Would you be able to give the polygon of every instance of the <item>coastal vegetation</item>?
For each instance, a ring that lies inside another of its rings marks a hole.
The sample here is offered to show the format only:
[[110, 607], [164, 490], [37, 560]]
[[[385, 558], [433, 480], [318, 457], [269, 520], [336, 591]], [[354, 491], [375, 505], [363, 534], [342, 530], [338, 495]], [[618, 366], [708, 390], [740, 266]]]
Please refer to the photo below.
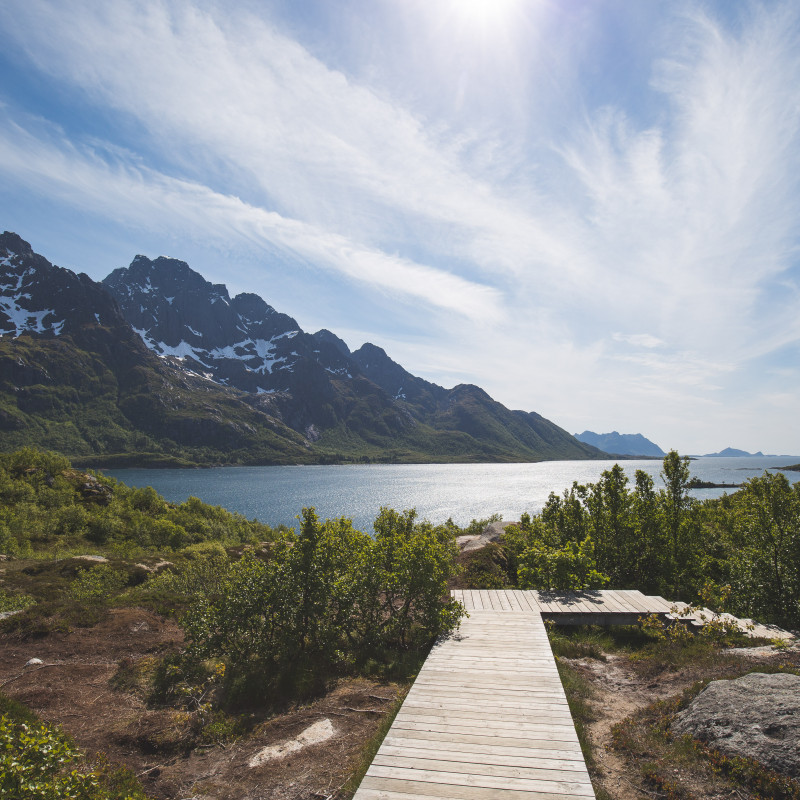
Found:
[[[312, 508], [302, 510], [296, 528], [273, 527], [191, 498], [182, 504], [168, 503], [151, 488], [134, 489], [103, 475], [78, 470], [62, 455], [25, 448], [0, 457], [0, 612], [16, 612], [0, 621], [0, 635], [6, 643], [44, 642], [98, 626], [133, 609], [151, 625], [167, 618], [181, 638], [145, 657], [121, 658], [111, 681], [115, 691], [138, 696], [154, 716], [163, 708], [169, 727], [137, 736], [156, 752], [187, 752], [245, 738], [263, 721], [324, 696], [342, 680], [379, 680], [401, 693], [420, 666], [433, 639], [456, 626], [463, 609], [449, 598], [448, 586], [576, 589], [597, 587], [632, 588], [794, 628], [800, 625], [800, 491], [778, 473], [751, 479], [736, 494], [704, 503], [691, 498], [689, 461], [672, 452], [663, 460], [663, 487], [639, 471], [631, 484], [619, 466], [612, 467], [594, 484], [575, 484], [561, 495], [551, 495], [542, 512], [508, 527], [499, 542], [458, 557], [456, 536], [481, 532], [485, 519], [466, 527], [420, 521], [412, 511], [381, 510], [370, 533], [355, 529], [349, 519], [319, 520]], [[13, 747], [62, 748], [73, 764], [65, 771], [42, 767], [42, 780], [59, 783], [76, 770], [87, 790], [117, 782], [135, 798], [143, 792], [127, 775], [84, 755], [58, 729], [21, 718], [10, 700], [4, 699], [2, 731]], [[624, 635], [637, 670], [648, 662], [679, 670], [719, 651], [718, 641], [688, 642], [670, 630], [651, 626]], [[568, 633], [554, 631], [554, 649], [566, 659], [598, 656], [609, 648], [606, 633], [576, 641]], [[357, 717], [379, 710], [347, 706]], [[565, 680], [581, 687], [562, 663]], [[584, 710], [591, 725], [591, 701], [587, 695]], [[391, 700], [381, 692], [372, 704]]]
[[473, 584], [486, 588], [581, 589], [606, 587], [637, 590], [697, 604], [789, 628], [800, 628], [800, 484], [791, 484], [782, 473], [767, 473], [748, 480], [737, 493], [701, 502], [691, 496], [690, 460], [673, 451], [663, 459], [662, 488], [656, 488], [650, 475], [638, 469], [632, 486], [619, 464], [604, 472], [597, 484], [575, 484], [561, 495], [551, 494], [540, 515], [524, 515], [518, 525], [509, 526], [499, 543], [474, 555], [464, 567]]

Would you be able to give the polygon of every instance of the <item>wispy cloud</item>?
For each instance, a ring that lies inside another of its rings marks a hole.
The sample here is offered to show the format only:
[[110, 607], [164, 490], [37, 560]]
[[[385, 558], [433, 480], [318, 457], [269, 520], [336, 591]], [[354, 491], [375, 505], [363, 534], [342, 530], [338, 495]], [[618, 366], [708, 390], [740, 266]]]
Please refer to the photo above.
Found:
[[[281, 20], [188, 0], [66, 5], [45, 0], [8, 0], [0, 8], [4, 34], [23, 59], [105, 115], [110, 143], [46, 132], [24, 120], [14, 127], [8, 110], [0, 144], [0, 169], [26, 185], [148, 229], [169, 226], [188, 235], [274, 245], [376, 291], [481, 321], [480, 329], [437, 328], [435, 340], [419, 327], [396, 339], [399, 360], [415, 355], [420, 371], [477, 381], [512, 406], [542, 410], [588, 428], [590, 414], [644, 421], [660, 414], [666, 427], [680, 424], [679, 407], [719, 407], [720, 397], [756, 384], [761, 361], [800, 342], [797, 306], [800, 296], [800, 10], [791, 2], [727, 6], [727, 19], [709, 3], [680, 5], [690, 13], [659, 9], [658, 40], [641, 31], [652, 72], [627, 76], [618, 97], [645, 96], [648, 112], [622, 100], [595, 107], [577, 82], [599, 56], [562, 17], [570, 4], [538, 4], [536, 47], [569, 29], [572, 39], [559, 40], [559, 73], [577, 81], [560, 96], [532, 89], [554, 81], [541, 51], [524, 62], [505, 57], [503, 75], [482, 74], [480, 102], [470, 109], [468, 91], [441, 102], [458, 113], [430, 113], [444, 86], [383, 82], [365, 69], [356, 77], [318, 48], [304, 47]], [[491, 91], [515, 95], [510, 115], [482, 118]], [[593, 37], [613, 45], [611, 24]], [[431, 4], [415, 3], [416, 25]], [[469, 69], [467, 51], [459, 52], [458, 68]], [[446, 51], [435, 58], [438, 70], [447, 69]]]
[[[470, 176], [459, 159], [461, 131], [431, 129], [413, 113], [323, 63], [267, 22], [242, 13], [200, 10], [186, 2], [116, 3], [103, 6], [68, 8], [40, 0], [8, 5], [5, 26], [39, 68], [84, 90], [100, 104], [134, 116], [150, 133], [153, 145], [191, 176], [214, 177], [254, 203], [333, 230], [353, 231], [377, 246], [409, 247], [395, 232], [405, 227], [438, 256], [458, 255], [481, 268], [514, 274], [534, 270], [549, 284], [569, 275], [577, 261], [544, 202], [536, 215], [510, 201], [499, 186]], [[449, 235], [430, 235], [434, 225]]]
[[649, 334], [625, 334], [617, 332], [611, 335], [613, 340], [619, 342], [624, 342], [637, 347], [652, 348], [656, 348], [661, 346], [665, 343], [660, 339]]
[[262, 246], [275, 245], [302, 257], [319, 266], [336, 270], [349, 278], [475, 319], [498, 309], [499, 292], [491, 287], [469, 281], [445, 271], [364, 247], [342, 236], [246, 203], [236, 197], [219, 193], [200, 183], [173, 178], [129, 161], [110, 161], [97, 151], [78, 147], [57, 138], [42, 139], [7, 119], [0, 129], [0, 170], [14, 180], [36, 185], [51, 197], [56, 195], [97, 213], [125, 219], [131, 224], [168, 230], [178, 224], [185, 233], [213, 239], [242, 239]]

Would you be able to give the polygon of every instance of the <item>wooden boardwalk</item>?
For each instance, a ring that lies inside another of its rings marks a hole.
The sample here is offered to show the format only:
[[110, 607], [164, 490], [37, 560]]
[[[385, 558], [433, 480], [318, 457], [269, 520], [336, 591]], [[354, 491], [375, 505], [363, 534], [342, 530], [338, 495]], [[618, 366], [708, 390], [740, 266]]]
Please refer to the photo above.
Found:
[[353, 800], [429, 800], [436, 797], [463, 800], [563, 800], [595, 797], [539, 610], [510, 608], [472, 610], [456, 634], [435, 644]]
[[[559, 800], [595, 797], [543, 623], [545, 619], [557, 620], [560, 624], [634, 624], [643, 616], [655, 614], [696, 626], [704, 624], [700, 616], [684, 608], [673, 615], [674, 603], [633, 590], [597, 590], [567, 593], [507, 589], [499, 590], [455, 590], [452, 595], [464, 605], [468, 614], [457, 633], [438, 642], [432, 649], [391, 728], [356, 793], [354, 800]], [[771, 629], [757, 625], [749, 635], [769, 635]], [[742, 630], [750, 621], [735, 620]]]
[[642, 616], [651, 614], [668, 615], [673, 604], [660, 597], [647, 596], [636, 590], [587, 590], [579, 592], [564, 592], [508, 589], [495, 590], [455, 590], [452, 595], [464, 605], [468, 613], [479, 610], [510, 611], [538, 611], [544, 619], [556, 620], [561, 624], [636, 624]]

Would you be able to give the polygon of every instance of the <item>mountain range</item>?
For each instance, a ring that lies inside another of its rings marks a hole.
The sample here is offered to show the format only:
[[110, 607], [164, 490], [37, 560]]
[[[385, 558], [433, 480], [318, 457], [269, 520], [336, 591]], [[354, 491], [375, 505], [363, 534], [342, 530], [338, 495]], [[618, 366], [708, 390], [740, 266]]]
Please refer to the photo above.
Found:
[[0, 447], [5, 450], [32, 444], [64, 452], [79, 463], [102, 465], [160, 464], [386, 462], [453, 461], [526, 461], [598, 458], [606, 455], [536, 413], [508, 410], [476, 385], [462, 384], [449, 390], [410, 374], [378, 347], [368, 342], [352, 353], [344, 341], [328, 330], [306, 334], [292, 317], [275, 310], [256, 294], [244, 293], [231, 298], [224, 284], [211, 284], [180, 259], [135, 257], [129, 267], [114, 270], [101, 283], [50, 263], [18, 235], [6, 231], [0, 238]]
[[574, 435], [578, 440], [591, 445], [610, 454], [617, 455], [655, 457], [662, 457], [666, 455], [660, 447], [640, 434], [621, 434], [616, 431], [609, 433], [600, 434], [587, 430], [582, 433]]

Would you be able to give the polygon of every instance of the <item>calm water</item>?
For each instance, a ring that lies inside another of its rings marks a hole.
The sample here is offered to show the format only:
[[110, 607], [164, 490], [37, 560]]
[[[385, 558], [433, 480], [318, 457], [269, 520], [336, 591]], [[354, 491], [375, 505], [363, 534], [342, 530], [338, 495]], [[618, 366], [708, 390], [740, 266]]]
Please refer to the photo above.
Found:
[[[539, 512], [552, 491], [560, 493], [575, 481], [582, 483], [595, 482], [615, 461], [557, 461], [529, 464], [370, 465], [260, 467], [233, 467], [199, 470], [131, 469], [105, 472], [133, 487], [152, 486], [170, 501], [181, 502], [192, 496], [273, 525], [295, 525], [295, 516], [306, 506], [315, 506], [321, 518], [348, 516], [360, 530], [370, 530], [381, 505], [400, 510], [416, 507], [419, 517], [438, 524], [450, 517], [460, 525], [499, 512], [505, 520], [517, 520], [523, 512]], [[767, 457], [759, 458], [702, 458], [691, 462], [691, 473], [702, 480], [724, 483], [740, 483], [768, 469], [798, 463], [800, 457]], [[661, 461], [620, 462], [631, 480], [637, 468], [645, 471], [660, 485]], [[725, 490], [695, 490], [697, 498], [721, 497]], [[785, 472], [790, 482], [800, 480], [800, 473]]]

